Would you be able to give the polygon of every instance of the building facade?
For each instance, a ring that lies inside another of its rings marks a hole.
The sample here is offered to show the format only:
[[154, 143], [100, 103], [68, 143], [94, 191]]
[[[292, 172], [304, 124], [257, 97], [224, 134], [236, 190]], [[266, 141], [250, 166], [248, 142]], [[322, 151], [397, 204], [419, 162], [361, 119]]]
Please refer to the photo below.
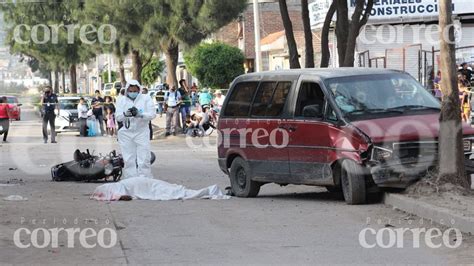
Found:
[[[262, 1], [259, 5], [260, 27], [260, 31], [262, 50], [262, 70], [271, 70], [287, 65], [288, 57], [288, 51], [284, 34], [284, 28], [279, 7], [278, 1]], [[214, 34], [213, 39], [223, 42], [241, 49], [246, 57], [245, 68], [247, 72], [253, 72], [254, 68], [255, 54], [255, 45], [254, 22], [253, 4], [249, 3], [247, 8], [239, 18], [224, 27]], [[300, 61], [304, 66], [304, 56], [305, 48], [303, 30], [301, 0], [287, 0], [289, 14], [293, 27], [300, 57]], [[313, 35], [313, 46], [315, 50], [315, 56], [319, 59], [319, 35]], [[284, 42], [282, 45], [280, 37], [282, 37]], [[276, 34], [279, 38], [273, 38]], [[273, 41], [278, 42], [273, 45]], [[317, 58], [315, 61], [320, 62]]]

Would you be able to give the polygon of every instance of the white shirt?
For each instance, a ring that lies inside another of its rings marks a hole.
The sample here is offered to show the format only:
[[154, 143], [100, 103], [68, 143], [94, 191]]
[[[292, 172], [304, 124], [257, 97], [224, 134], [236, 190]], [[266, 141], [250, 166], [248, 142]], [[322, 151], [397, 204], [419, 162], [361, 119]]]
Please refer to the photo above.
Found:
[[86, 118], [87, 120], [88, 116], [87, 114], [88, 112], [88, 108], [86, 104], [81, 104], [79, 103], [77, 107], [78, 114], [78, 118]]
[[178, 102], [181, 98], [181, 94], [177, 91], [173, 92], [169, 91], [165, 96], [164, 99], [168, 106], [171, 107], [175, 107], [178, 103]]

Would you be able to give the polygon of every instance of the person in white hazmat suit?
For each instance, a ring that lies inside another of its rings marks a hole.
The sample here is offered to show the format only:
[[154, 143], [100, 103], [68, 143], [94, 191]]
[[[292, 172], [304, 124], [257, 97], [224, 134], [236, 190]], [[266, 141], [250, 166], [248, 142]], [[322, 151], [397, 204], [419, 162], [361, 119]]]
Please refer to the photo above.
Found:
[[115, 115], [118, 122], [122, 122], [123, 126], [118, 132], [118, 140], [124, 161], [123, 178], [143, 177], [148, 178], [152, 178], [150, 159], [151, 159], [149, 122], [156, 117], [156, 113], [154, 104], [152, 98], [147, 95], [142, 94], [140, 83], [136, 80], [130, 80], [125, 87], [125, 96], [118, 101]]

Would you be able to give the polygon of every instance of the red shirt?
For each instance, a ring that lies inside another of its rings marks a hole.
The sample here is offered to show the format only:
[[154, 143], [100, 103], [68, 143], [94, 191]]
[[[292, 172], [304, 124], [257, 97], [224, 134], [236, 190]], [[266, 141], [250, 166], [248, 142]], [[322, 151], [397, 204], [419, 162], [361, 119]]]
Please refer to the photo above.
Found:
[[9, 118], [8, 112], [11, 107], [9, 104], [0, 104], [0, 119], [2, 119]]

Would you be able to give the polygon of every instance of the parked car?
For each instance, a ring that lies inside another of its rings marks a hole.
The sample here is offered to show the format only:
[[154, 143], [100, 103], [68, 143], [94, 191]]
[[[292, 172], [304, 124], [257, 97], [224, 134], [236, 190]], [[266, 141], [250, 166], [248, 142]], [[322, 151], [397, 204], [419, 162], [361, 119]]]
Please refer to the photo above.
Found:
[[21, 121], [21, 108], [22, 104], [20, 103], [19, 102], [17, 97], [15, 96], [0, 96], [0, 98], [5, 97], [7, 98], [7, 102], [12, 106], [10, 119], [19, 121], [20, 119]]
[[[59, 114], [56, 116], [55, 123], [56, 132], [60, 133], [61, 132], [74, 132], [79, 131], [79, 122], [77, 108], [80, 98], [81, 97], [58, 97], [59, 107]], [[85, 101], [90, 105], [89, 101]]]
[[109, 83], [104, 84], [103, 93], [106, 96], [110, 96], [111, 94], [112, 88], [114, 88], [116, 89], [116, 93], [117, 95], [120, 91], [122, 87], [121, 82], [119, 81], [115, 81], [117, 82]]
[[[327, 187], [331, 191], [342, 191], [346, 202], [350, 204], [361, 204], [365, 202], [367, 192], [384, 188], [404, 188], [421, 177], [431, 168], [437, 165], [440, 102], [407, 73], [393, 70], [340, 68], [342, 69], [275, 71], [242, 75], [233, 82], [219, 119], [220, 140], [218, 147], [218, 159], [221, 170], [229, 175], [232, 193], [241, 197], [256, 197], [261, 185], [268, 183], [314, 185]], [[473, 152], [474, 129], [463, 123], [464, 151], [467, 159]], [[465, 161], [469, 173], [474, 172], [471, 159]]]

